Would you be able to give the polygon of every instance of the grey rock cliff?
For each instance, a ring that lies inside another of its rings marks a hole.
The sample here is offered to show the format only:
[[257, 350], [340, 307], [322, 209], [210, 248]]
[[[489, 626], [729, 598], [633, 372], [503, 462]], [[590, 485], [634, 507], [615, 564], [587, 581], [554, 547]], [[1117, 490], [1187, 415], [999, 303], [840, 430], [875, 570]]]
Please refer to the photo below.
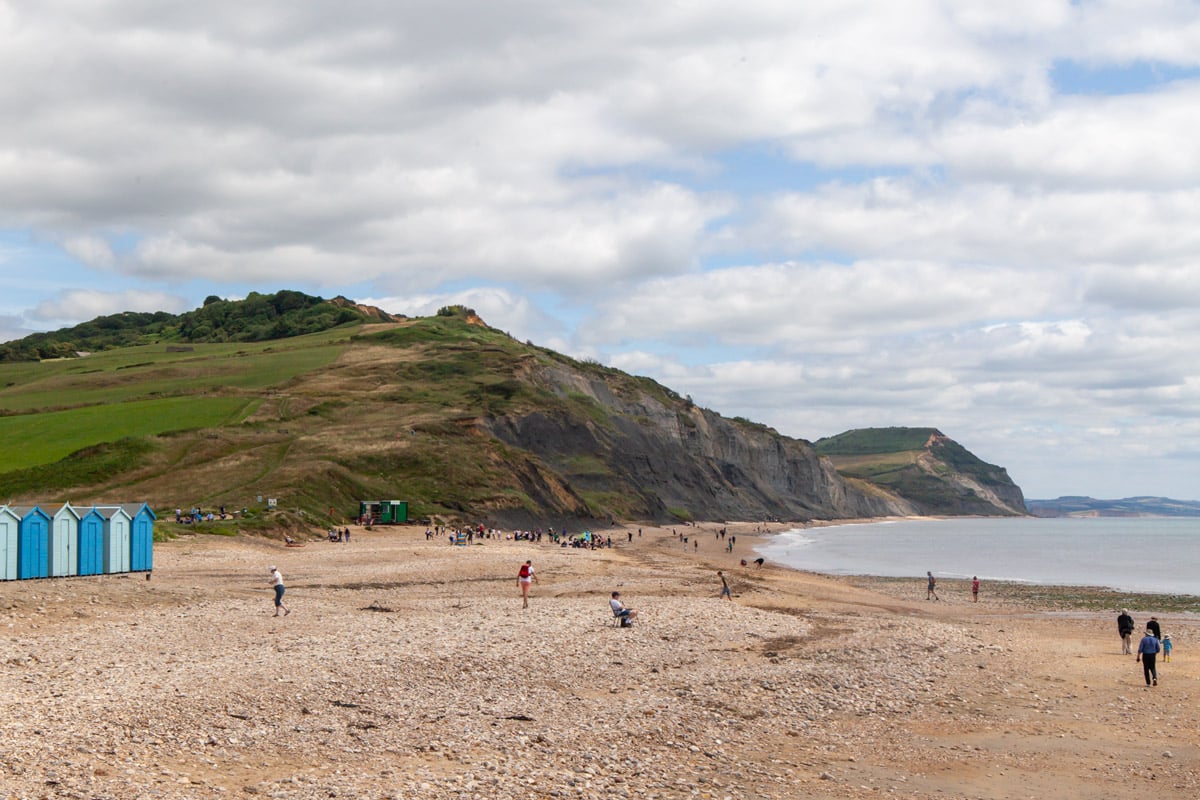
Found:
[[665, 397], [558, 366], [540, 367], [529, 379], [563, 399], [586, 407], [590, 414], [538, 412], [485, 418], [481, 423], [487, 431], [509, 445], [527, 451], [566, 479], [573, 490], [582, 496], [602, 495], [624, 512], [662, 519], [680, 511], [699, 519], [771, 519], [800, 520], [915, 514], [912, 504], [875, 487], [863, 487], [840, 477], [829, 460], [818, 455], [807, 442], [782, 436], [770, 429], [726, 418], [688, 402]]

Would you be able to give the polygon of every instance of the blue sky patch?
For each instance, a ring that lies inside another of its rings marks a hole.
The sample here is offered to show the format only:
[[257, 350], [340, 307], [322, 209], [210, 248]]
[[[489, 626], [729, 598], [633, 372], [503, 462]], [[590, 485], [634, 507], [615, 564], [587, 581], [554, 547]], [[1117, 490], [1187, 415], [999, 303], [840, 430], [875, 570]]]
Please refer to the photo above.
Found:
[[1055, 61], [1050, 71], [1050, 78], [1056, 91], [1065, 95], [1124, 95], [1150, 91], [1176, 81], [1200, 78], [1200, 66], [1186, 67], [1163, 62], [1139, 61], [1124, 65], [1092, 65], [1073, 60], [1061, 59]]

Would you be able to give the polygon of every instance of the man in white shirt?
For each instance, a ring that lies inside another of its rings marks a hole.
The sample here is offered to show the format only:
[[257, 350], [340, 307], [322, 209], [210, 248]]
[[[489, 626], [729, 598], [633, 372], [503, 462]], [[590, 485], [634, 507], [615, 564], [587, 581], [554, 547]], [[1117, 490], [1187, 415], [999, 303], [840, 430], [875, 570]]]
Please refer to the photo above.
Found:
[[621, 627], [628, 627], [636, 617], [638, 612], [636, 610], [625, 607], [624, 603], [620, 599], [620, 592], [614, 591], [611, 596], [610, 605], [614, 615], [620, 619]]
[[285, 616], [291, 612], [282, 602], [282, 598], [285, 591], [284, 583], [280, 571], [274, 566], [270, 566], [271, 584], [274, 588], [275, 595], [274, 598], [275, 612], [274, 616], [279, 616], [281, 608]]

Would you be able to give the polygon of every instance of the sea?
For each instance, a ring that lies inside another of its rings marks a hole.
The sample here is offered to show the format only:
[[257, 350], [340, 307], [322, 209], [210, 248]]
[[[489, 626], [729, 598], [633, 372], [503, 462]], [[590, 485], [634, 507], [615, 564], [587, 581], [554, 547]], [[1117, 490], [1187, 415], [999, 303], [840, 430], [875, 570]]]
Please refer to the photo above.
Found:
[[803, 570], [837, 575], [866, 575], [923, 578], [928, 570], [937, 578], [1024, 582], [1032, 584], [1098, 586], [1129, 592], [1200, 595], [1200, 518], [1136, 518], [982, 518], [885, 521], [791, 530], [779, 534], [757, 548], [758, 554], [773, 562]]

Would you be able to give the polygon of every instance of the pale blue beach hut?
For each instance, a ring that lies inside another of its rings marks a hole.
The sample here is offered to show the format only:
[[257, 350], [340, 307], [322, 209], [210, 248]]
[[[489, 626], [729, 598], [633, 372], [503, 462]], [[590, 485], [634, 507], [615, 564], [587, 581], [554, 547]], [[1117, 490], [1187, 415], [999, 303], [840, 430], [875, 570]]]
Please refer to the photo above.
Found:
[[18, 533], [18, 579], [24, 579], [49, 577], [49, 537], [51, 517], [38, 506], [29, 507], [17, 506], [12, 508], [20, 517]]
[[131, 518], [131, 546], [130, 571], [151, 571], [153, 566], [152, 546], [153, 542], [153, 528], [156, 516], [147, 503], [139, 504], [124, 504], [122, 507]]
[[20, 520], [19, 513], [5, 505], [0, 507], [0, 580], [16, 580], [18, 576], [18, 540]]
[[79, 521], [78, 534], [79, 538], [78, 561], [78, 575], [94, 575], [101, 574], [104, 570], [105, 517], [93, 507], [82, 514]]
[[104, 518], [103, 570], [106, 574], [129, 572], [131, 551], [131, 516], [122, 506], [95, 506], [95, 510]]
[[49, 545], [49, 576], [55, 577], [78, 575], [79, 559], [79, 529], [80, 513], [67, 502], [52, 517]]

